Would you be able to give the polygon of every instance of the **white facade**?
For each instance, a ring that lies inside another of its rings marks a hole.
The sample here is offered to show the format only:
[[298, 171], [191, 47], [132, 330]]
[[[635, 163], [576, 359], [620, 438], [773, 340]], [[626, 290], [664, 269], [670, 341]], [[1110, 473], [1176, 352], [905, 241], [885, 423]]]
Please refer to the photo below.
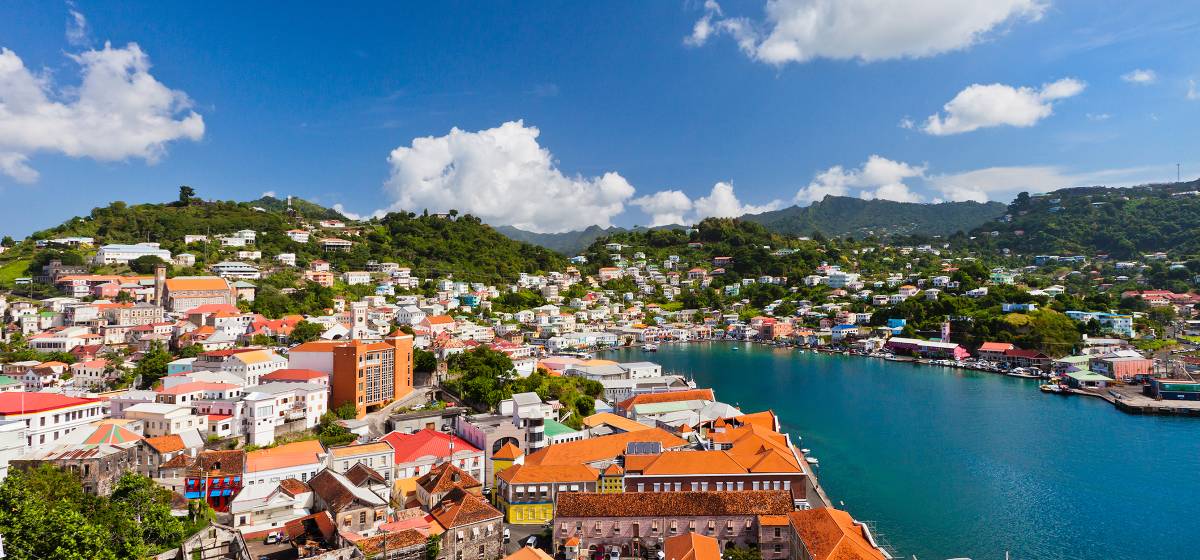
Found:
[[158, 243], [141, 243], [133, 245], [119, 244], [112, 244], [103, 246], [99, 248], [93, 260], [96, 265], [113, 264], [126, 264], [130, 261], [143, 256], [155, 256], [166, 262], [170, 262], [172, 258], [171, 252], [160, 248]]
[[40, 393], [6, 392], [0, 394], [0, 421], [15, 420], [25, 422], [25, 451], [36, 451], [50, 448], [56, 445], [59, 440], [77, 429], [88, 427], [92, 423], [105, 417], [104, 402], [97, 399], [73, 398], [58, 394]]

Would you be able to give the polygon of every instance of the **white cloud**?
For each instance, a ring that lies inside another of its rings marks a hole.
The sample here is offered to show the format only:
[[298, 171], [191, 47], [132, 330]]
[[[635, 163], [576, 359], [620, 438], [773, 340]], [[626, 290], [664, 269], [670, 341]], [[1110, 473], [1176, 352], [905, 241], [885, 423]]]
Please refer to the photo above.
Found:
[[1113, 186], [1128, 186], [1166, 180], [1167, 171], [1172, 171], [1173, 166], [1152, 166], [1106, 169], [1083, 172], [1070, 172], [1059, 166], [999, 166], [956, 173], [931, 176], [928, 180], [932, 187], [941, 193], [943, 198], [952, 201], [963, 201], [972, 200], [982, 202], [990, 200], [1009, 201], [1022, 191], [1036, 193], [1071, 187], [1100, 185]]
[[33, 183], [38, 179], [39, 173], [28, 165], [26, 155], [15, 153], [6, 153], [0, 152], [0, 172], [11, 177], [18, 182], [23, 183]]
[[873, 154], [859, 169], [847, 170], [841, 166], [834, 166], [819, 173], [810, 184], [798, 190], [793, 200], [798, 204], [804, 204], [822, 200], [826, 195], [839, 196], [849, 196], [852, 189], [860, 189], [857, 196], [864, 199], [883, 199], [904, 202], [921, 202], [921, 197], [910, 189], [904, 181], [911, 179], [918, 179], [924, 177], [927, 167], [923, 165], [918, 166], [893, 160]]
[[1041, 0], [991, 0], [980, 2], [956, 0], [767, 0], [764, 21], [736, 17], [724, 18], [715, 1], [705, 2], [705, 12], [685, 42], [699, 46], [716, 33], [724, 33], [733, 37], [743, 52], [753, 59], [775, 65], [821, 58], [872, 61], [902, 58], [920, 58], [963, 49], [984, 40], [990, 32], [1005, 23], [1021, 20], [1036, 21], [1043, 15], [1047, 5]]
[[514, 120], [495, 128], [473, 132], [454, 129], [444, 136], [413, 139], [411, 146], [399, 146], [388, 156], [392, 171], [385, 187], [394, 198], [389, 210], [413, 210], [426, 208], [436, 211], [455, 209], [475, 215], [492, 224], [505, 224], [540, 232], [561, 232], [592, 224], [608, 227], [613, 217], [624, 211], [624, 203], [634, 195], [634, 188], [620, 174], [609, 172], [597, 177], [565, 176], [555, 165], [550, 152], [538, 144], [539, 129]]
[[1121, 79], [1127, 82], [1135, 84], [1144, 85], [1153, 84], [1157, 79], [1156, 71], [1149, 69], [1135, 69], [1121, 76]]
[[719, 182], [714, 184], [708, 195], [693, 200], [681, 191], [675, 190], [661, 191], [630, 201], [651, 216], [651, 226], [694, 223], [709, 217], [727, 218], [776, 210], [783, 206], [783, 201], [774, 200], [762, 205], [745, 204], [739, 200], [731, 182]]
[[1196, 100], [1200, 99], [1200, 92], [1197, 88], [1197, 83], [1195, 79], [1188, 79], [1188, 87], [1186, 95], [1186, 99], [1191, 100]]
[[945, 114], [936, 114], [929, 116], [921, 130], [933, 135], [949, 135], [973, 131], [982, 128], [1001, 126], [1029, 127], [1052, 114], [1054, 101], [1078, 95], [1087, 86], [1082, 82], [1072, 78], [1065, 78], [1044, 85], [1039, 89], [1028, 87], [1015, 88], [1004, 84], [973, 84], [961, 91], [950, 101], [943, 106]]
[[677, 190], [666, 190], [631, 200], [631, 204], [639, 207], [642, 211], [651, 216], [650, 226], [657, 226], [688, 223], [684, 216], [694, 207], [691, 200], [684, 192]]
[[90, 41], [86, 17], [80, 12], [74, 8], [73, 2], [68, 2], [68, 20], [65, 33], [66, 41], [73, 46], [80, 47], [89, 45]]
[[[352, 212], [346, 209], [342, 203], [336, 203], [330, 208], [349, 219], [355, 221], [364, 219], [370, 217]], [[372, 215], [379, 217], [385, 213], [381, 211], [377, 211]]]
[[1111, 115], [1107, 113], [1099, 113], [1095, 114], [1091, 113], [1087, 113], [1086, 116], [1089, 120], [1098, 121], [1104, 121], [1110, 119]]
[[272, 198], [276, 198], [276, 191], [272, 190], [268, 190], [261, 193], [260, 198], [264, 198], [268, 197]]
[[18, 180], [31, 181], [38, 176], [26, 163], [30, 155], [39, 152], [51, 152], [106, 161], [140, 158], [153, 164], [164, 155], [169, 142], [181, 139], [200, 140], [206, 127], [201, 116], [190, 110], [191, 103], [186, 94], [166, 87], [149, 73], [150, 65], [147, 55], [134, 43], [115, 49], [106, 43], [102, 50], [88, 50], [70, 57], [81, 66], [82, 82], [78, 87], [54, 89], [49, 77], [32, 74], [14, 51], [0, 47], [0, 162], [0, 171]]
[[708, 217], [736, 217], [747, 214], [757, 214], [778, 209], [783, 205], [782, 201], [774, 200], [762, 205], [751, 205], [743, 204], [735, 195], [733, 185], [728, 182], [717, 182], [712, 188], [709, 195], [694, 200], [694, 214], [696, 221]]

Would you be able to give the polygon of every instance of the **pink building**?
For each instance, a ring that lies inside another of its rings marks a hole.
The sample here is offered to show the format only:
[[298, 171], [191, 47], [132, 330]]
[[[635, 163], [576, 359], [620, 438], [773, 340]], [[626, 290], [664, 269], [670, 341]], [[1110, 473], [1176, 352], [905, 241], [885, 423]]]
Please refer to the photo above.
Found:
[[555, 545], [562, 548], [568, 540], [578, 539], [579, 551], [606, 550], [612, 546], [620, 547], [622, 556], [642, 556], [644, 552], [662, 546], [667, 538], [690, 532], [715, 538], [723, 549], [731, 545], [742, 547], [759, 547], [765, 560], [777, 560], [790, 557], [790, 547], [784, 534], [777, 539], [774, 530], [793, 509], [792, 497], [787, 491], [713, 491], [715, 492], [604, 493], [563, 492], [559, 494], [553, 526]]

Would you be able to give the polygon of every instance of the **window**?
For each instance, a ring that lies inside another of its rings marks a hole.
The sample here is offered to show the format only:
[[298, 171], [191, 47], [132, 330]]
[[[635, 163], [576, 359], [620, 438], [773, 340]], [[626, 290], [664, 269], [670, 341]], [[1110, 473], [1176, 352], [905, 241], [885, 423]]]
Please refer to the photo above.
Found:
[[682, 490], [682, 483], [680, 482], [675, 482], [674, 485], [674, 491], [678, 492]]
[[361, 525], [365, 525], [367, 520], [366, 512], [364, 511], [365, 512], [360, 512], [359, 517], [359, 524]]
[[777, 542], [774, 546], [774, 553], [779, 555], [782, 551], [782, 545], [778, 543]]
[[782, 529], [779, 527], [775, 527], [774, 530], [774, 538], [778, 539], [782, 537]]

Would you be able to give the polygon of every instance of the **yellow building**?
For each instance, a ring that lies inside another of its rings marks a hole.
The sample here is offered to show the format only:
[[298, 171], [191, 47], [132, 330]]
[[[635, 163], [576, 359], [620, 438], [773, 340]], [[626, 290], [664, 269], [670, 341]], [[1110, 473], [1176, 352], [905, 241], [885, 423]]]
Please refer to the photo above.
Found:
[[599, 483], [598, 492], [603, 494], [614, 493], [622, 493], [624, 490], [624, 470], [616, 464], [612, 464], [604, 469], [601, 473]]
[[492, 479], [489, 485], [495, 492], [496, 486], [496, 475], [514, 465], [523, 455], [522, 451], [513, 443], [509, 442], [504, 445], [492, 455]]
[[556, 499], [560, 492], [596, 492], [599, 472], [585, 465], [533, 465], [517, 464], [496, 474], [498, 507], [503, 511], [507, 522], [511, 524], [543, 524], [553, 519]]

